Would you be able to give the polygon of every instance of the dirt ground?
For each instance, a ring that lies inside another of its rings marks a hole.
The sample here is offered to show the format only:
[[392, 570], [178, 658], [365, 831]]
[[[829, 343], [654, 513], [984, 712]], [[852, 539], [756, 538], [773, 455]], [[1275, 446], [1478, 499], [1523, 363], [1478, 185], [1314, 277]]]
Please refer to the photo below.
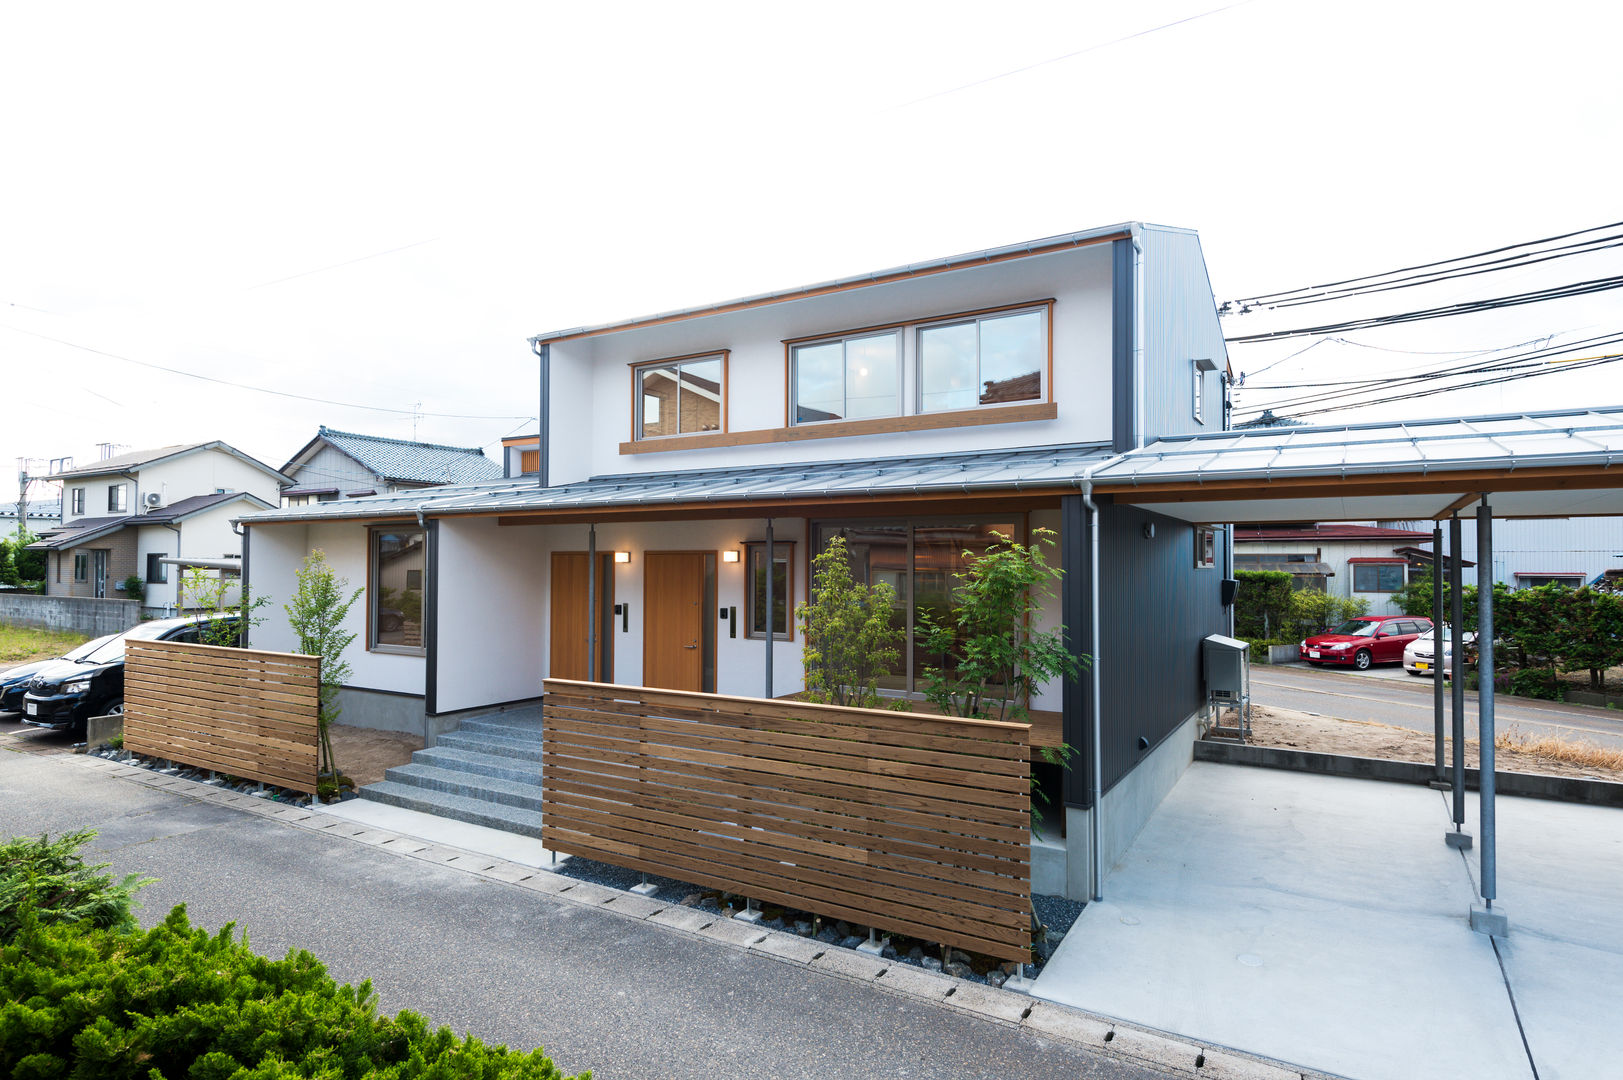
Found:
[[[1343, 755], [1428, 763], [1433, 760], [1434, 738], [1433, 734], [1367, 721], [1348, 720], [1309, 715], [1300, 711], [1253, 705], [1252, 710], [1252, 743], [1259, 745]], [[1495, 755], [1495, 772], [1513, 772], [1623, 781], [1623, 769], [1577, 764], [1542, 754], [1506, 748], [1501, 740]], [[1479, 741], [1467, 738], [1465, 752], [1468, 767], [1479, 766]], [[1451, 760], [1452, 740], [1445, 740], [1445, 760]], [[1513, 741], [1517, 738], [1515, 730], [1507, 733]]]
[[423, 738], [416, 736], [336, 724], [330, 729], [334, 757], [341, 772], [351, 777], [359, 787], [383, 781], [385, 769], [408, 763], [413, 752], [423, 748]]

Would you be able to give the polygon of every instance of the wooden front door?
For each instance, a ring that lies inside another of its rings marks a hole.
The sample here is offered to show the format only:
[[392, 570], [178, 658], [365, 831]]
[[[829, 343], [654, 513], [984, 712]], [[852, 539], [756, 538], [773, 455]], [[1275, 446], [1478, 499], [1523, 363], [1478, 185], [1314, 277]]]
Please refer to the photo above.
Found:
[[[591, 676], [588, 665], [589, 648], [587, 552], [554, 552], [551, 556], [550, 579], [550, 678], [588, 680]], [[613, 677], [613, 639], [614, 623], [611, 614], [615, 601], [611, 553], [600, 553], [597, 585], [599, 662], [596, 681], [611, 682]]]
[[692, 691], [705, 691], [707, 570], [706, 554], [693, 552], [648, 552], [645, 557], [643, 686]]

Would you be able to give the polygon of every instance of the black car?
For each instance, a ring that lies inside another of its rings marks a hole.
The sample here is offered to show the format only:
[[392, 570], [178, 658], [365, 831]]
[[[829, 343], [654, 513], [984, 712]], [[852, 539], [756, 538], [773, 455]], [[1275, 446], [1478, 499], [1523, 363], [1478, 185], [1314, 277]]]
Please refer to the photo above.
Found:
[[142, 623], [121, 634], [100, 640], [92, 651], [77, 650], [75, 657], [53, 661], [28, 679], [23, 700], [23, 722], [39, 727], [83, 733], [90, 716], [120, 714], [123, 710], [125, 649], [129, 640], [154, 640], [197, 642], [217, 638], [217, 624], [225, 622], [240, 634], [240, 620], [232, 616], [207, 616], [158, 620]]
[[0, 674], [0, 712], [21, 712], [25, 706], [23, 700], [31, 678], [55, 666], [89, 654], [108, 642], [118, 635], [108, 635], [84, 643], [60, 657], [33, 662], [10, 668]]

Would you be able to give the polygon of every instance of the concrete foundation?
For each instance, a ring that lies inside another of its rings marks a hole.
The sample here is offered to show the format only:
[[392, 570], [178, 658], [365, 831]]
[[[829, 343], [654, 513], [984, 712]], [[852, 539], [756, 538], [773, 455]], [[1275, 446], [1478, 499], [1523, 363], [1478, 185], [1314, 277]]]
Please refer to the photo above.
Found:
[[[1102, 866], [1106, 880], [1167, 794], [1173, 789], [1192, 761], [1202, 711], [1191, 715], [1103, 796], [1103, 812], [1101, 820]], [[1064, 896], [1076, 900], [1090, 900], [1091, 809], [1066, 807]], [[1034, 849], [1033, 891], [1045, 891], [1038, 887], [1039, 860]], [[1049, 875], [1043, 875], [1042, 884], [1049, 883]]]
[[425, 746], [434, 746], [434, 736], [456, 730], [459, 721], [453, 716], [427, 717], [423, 696], [398, 694], [344, 686], [339, 691], [338, 703], [342, 711], [340, 722], [349, 726], [423, 736]]

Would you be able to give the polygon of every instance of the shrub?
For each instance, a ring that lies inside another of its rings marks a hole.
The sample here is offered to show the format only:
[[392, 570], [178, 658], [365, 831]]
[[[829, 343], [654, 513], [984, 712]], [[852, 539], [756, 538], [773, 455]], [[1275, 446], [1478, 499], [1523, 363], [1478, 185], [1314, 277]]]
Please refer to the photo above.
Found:
[[805, 643], [803, 658], [807, 700], [838, 705], [876, 708], [882, 705], [877, 690], [877, 680], [899, 662], [904, 629], [895, 624], [896, 595], [892, 586], [883, 581], [871, 586], [853, 580], [844, 538], [836, 535], [813, 560], [812, 601], [798, 603], [795, 614], [802, 624]]
[[132, 574], [123, 580], [120, 584], [126, 598], [140, 601], [144, 599], [144, 591], [145, 581], [141, 577]]
[[45, 926], [29, 911], [15, 940], [0, 950], [0, 1074], [23, 1078], [71, 1076], [256, 1080], [370, 1078], [385, 1080], [561, 1080], [563, 1075], [539, 1049], [525, 1054], [456, 1037], [448, 1027], [431, 1030], [423, 1017], [405, 1010], [393, 1018], [379, 1017], [370, 983], [338, 986], [315, 957], [300, 949], [278, 961], [258, 956], [226, 926], [216, 936], [190, 926], [182, 905], [151, 931], [128, 934], [84, 924]]
[[1299, 590], [1291, 594], [1289, 621], [1292, 637], [1298, 640], [1321, 633], [1350, 618], [1367, 613], [1368, 603], [1367, 599], [1341, 597], [1313, 590]]
[[1238, 584], [1234, 607], [1235, 633], [1237, 637], [1247, 639], [1270, 639], [1285, 632], [1289, 615], [1294, 581], [1292, 574], [1281, 571], [1241, 571], [1234, 573]]
[[115, 884], [111, 876], [100, 872], [109, 864], [86, 866], [78, 850], [96, 834], [92, 830], [64, 834], [54, 841], [44, 834], [37, 839], [13, 838], [0, 845], [0, 945], [10, 941], [27, 918], [40, 925], [82, 923], [101, 928], [128, 930], [135, 929], [133, 893], [150, 880], [131, 873]]
[[[1511, 673], [1509, 679], [1509, 692], [1517, 696], [1558, 701], [1564, 700], [1564, 696], [1554, 668], [1526, 668]], [[1500, 682], [1496, 677], [1496, 688]]]

